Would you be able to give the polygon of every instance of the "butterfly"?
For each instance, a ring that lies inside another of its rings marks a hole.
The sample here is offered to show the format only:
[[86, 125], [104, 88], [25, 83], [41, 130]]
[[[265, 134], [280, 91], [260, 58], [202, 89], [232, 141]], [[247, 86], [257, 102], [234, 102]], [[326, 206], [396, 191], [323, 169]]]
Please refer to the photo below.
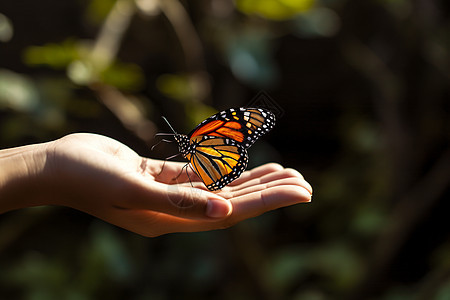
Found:
[[247, 149], [260, 137], [272, 129], [275, 124], [275, 116], [271, 111], [261, 108], [230, 108], [214, 115], [206, 119], [197, 126], [188, 134], [178, 134], [172, 127], [165, 117], [163, 117], [173, 132], [175, 140], [178, 144], [180, 154], [190, 162], [188, 164], [192, 169], [202, 180], [208, 190], [213, 191], [219, 190], [239, 177], [247, 167], [248, 161]]

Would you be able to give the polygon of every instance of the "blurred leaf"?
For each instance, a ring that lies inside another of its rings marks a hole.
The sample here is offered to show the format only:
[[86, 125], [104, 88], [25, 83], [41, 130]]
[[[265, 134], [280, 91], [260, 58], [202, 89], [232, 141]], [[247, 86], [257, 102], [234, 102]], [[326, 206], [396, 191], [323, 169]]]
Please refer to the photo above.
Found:
[[193, 73], [164, 74], [163, 74], [158, 77], [156, 81], [156, 86], [160, 93], [161, 93], [167, 97], [186, 103], [195, 103], [202, 102], [210, 92], [210, 85], [208, 76], [201, 72]]
[[379, 130], [372, 122], [359, 116], [354, 116], [345, 122], [347, 122], [347, 126], [342, 130], [344, 135], [348, 140], [349, 146], [353, 150], [358, 151], [362, 153], [372, 153], [376, 150], [380, 149], [382, 143], [380, 143], [381, 139], [380, 137]]
[[68, 279], [64, 264], [57, 260], [51, 260], [37, 252], [29, 251], [20, 262], [17, 262], [16, 266], [9, 270], [8, 279], [10, 285], [22, 287], [28, 296], [27, 299], [55, 299], [56, 295], [61, 294]]
[[9, 18], [5, 16], [6, 15], [0, 13], [0, 42], [6, 42], [10, 41], [13, 36], [13, 27], [12, 23], [9, 19]]
[[298, 247], [288, 247], [277, 252], [269, 259], [265, 268], [266, 284], [277, 291], [284, 292], [294, 284], [294, 283], [299, 282], [307, 275], [310, 270], [310, 257], [305, 250]]
[[89, 21], [90, 21], [95, 24], [99, 24], [105, 19], [112, 8], [117, 1], [118, 0], [90, 0], [88, 6], [86, 10], [86, 15]]
[[384, 297], [381, 297], [381, 299], [386, 300], [400, 300], [415, 299], [414, 294], [407, 286], [396, 286], [392, 288], [388, 290], [388, 291]]
[[363, 236], [367, 237], [374, 236], [374, 234], [378, 233], [385, 223], [387, 218], [385, 212], [381, 211], [379, 207], [368, 206], [356, 211], [355, 214], [355, 218], [352, 225], [355, 229], [355, 231]]
[[163, 74], [158, 77], [156, 81], [156, 86], [159, 91], [164, 95], [173, 99], [182, 100], [187, 100], [192, 99], [192, 93], [187, 75], [183, 74]]
[[255, 14], [260, 15], [268, 19], [277, 20], [283, 20], [291, 18], [298, 14], [309, 10], [314, 4], [316, 0], [236, 0], [235, 2], [237, 9], [246, 14]]
[[363, 266], [357, 252], [352, 250], [349, 246], [344, 244], [333, 244], [326, 246], [321, 246], [314, 248], [302, 248], [296, 247], [286, 248], [276, 253], [274, 257], [270, 259], [264, 273], [266, 276], [266, 284], [271, 286], [271, 288], [281, 293], [285, 293], [294, 286], [302, 282], [306, 276], [313, 274], [323, 277], [328, 283], [327, 285], [335, 290], [341, 291], [347, 291], [359, 281], [363, 270]]
[[93, 222], [92, 235], [91, 252], [95, 257], [100, 257], [108, 271], [107, 274], [113, 279], [117, 281], [122, 281], [127, 280], [132, 273], [132, 267], [131, 262], [125, 247], [113, 228], [101, 222]]
[[75, 60], [70, 63], [67, 69], [67, 75], [70, 80], [76, 84], [81, 85], [88, 85], [98, 80], [98, 75], [92, 62], [88, 60]]
[[310, 267], [326, 278], [329, 278], [328, 282], [335, 290], [345, 291], [349, 289], [357, 283], [361, 278], [363, 270], [363, 265], [358, 253], [349, 247], [346, 243], [331, 244], [327, 246], [323, 246], [311, 252], [309, 257], [310, 261], [315, 263]]
[[448, 281], [447, 279], [447, 283], [439, 287], [439, 289], [436, 294], [435, 300], [445, 300], [450, 299], [450, 278]]
[[192, 103], [194, 104], [190, 104], [186, 105], [186, 114], [188, 117], [191, 127], [195, 126], [207, 118], [211, 116], [216, 113], [217, 113], [217, 110], [212, 107], [209, 106], [201, 103]]
[[129, 64], [116, 62], [106, 67], [100, 62], [91, 57], [91, 49], [89, 43], [76, 41], [75, 39], [68, 39], [61, 43], [50, 43], [43, 46], [30, 46], [24, 52], [23, 58], [25, 63], [31, 66], [48, 66], [55, 69], [67, 69], [67, 75], [70, 80], [78, 85], [84, 86], [94, 83], [101, 82], [105, 84], [114, 86], [120, 89], [129, 90], [136, 90], [142, 87], [144, 80], [143, 72], [140, 67], [134, 64]]
[[310, 10], [306, 13], [299, 15], [292, 20], [294, 25], [294, 29], [297, 34], [302, 37], [314, 37], [318, 36], [329, 37], [333, 36], [339, 31], [340, 27], [340, 19], [338, 15], [332, 10], [328, 8], [323, 7], [319, 7]]
[[7, 107], [19, 111], [30, 111], [34, 110], [37, 106], [39, 101], [39, 94], [35, 85], [32, 80], [25, 76], [5, 69], [0, 69], [0, 108]]
[[25, 63], [31, 66], [37, 66], [44, 65], [49, 66], [56, 69], [63, 69], [67, 67], [70, 63], [80, 57], [78, 48], [76, 40], [72, 39], [68, 39], [61, 43], [50, 43], [43, 46], [31, 46], [25, 49], [23, 56], [24, 63]]
[[117, 62], [107, 68], [106, 70], [102, 71], [100, 76], [101, 80], [104, 84], [111, 85], [123, 90], [133, 91], [142, 88], [144, 81], [144, 76], [142, 71], [140, 67], [134, 64], [128, 64]]
[[132, 91], [138, 90], [142, 87], [144, 80], [144, 76], [140, 67], [134, 64], [128, 64], [116, 62], [104, 69], [96, 64], [95, 62], [88, 58], [86, 59], [75, 60], [68, 65], [67, 74], [72, 81], [78, 85], [86, 86], [91, 84], [100, 82], [104, 84], [113, 86], [123, 90]]

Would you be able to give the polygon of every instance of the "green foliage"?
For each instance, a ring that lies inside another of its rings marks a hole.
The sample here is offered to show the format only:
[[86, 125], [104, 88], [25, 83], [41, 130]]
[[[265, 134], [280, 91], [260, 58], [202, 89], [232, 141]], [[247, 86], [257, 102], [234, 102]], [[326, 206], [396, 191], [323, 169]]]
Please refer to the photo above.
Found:
[[340, 28], [340, 24], [341, 22], [339, 16], [332, 10], [328, 8], [322, 7], [318, 7], [310, 10], [306, 13], [299, 15], [292, 20], [294, 27], [295, 33], [301, 37], [315, 37], [319, 36], [324, 37], [331, 37], [337, 34]]
[[217, 111], [217, 110], [207, 105], [200, 105], [195, 103], [190, 105], [186, 105], [186, 115], [190, 117], [188, 118], [189, 124], [189, 126], [193, 128], [195, 126], [208, 117], [218, 112]]
[[100, 25], [100, 24], [108, 15], [112, 8], [116, 2], [116, 0], [91, 0], [88, 4], [86, 11], [86, 16], [89, 21], [95, 24]]
[[35, 86], [33, 81], [25, 76], [16, 73], [9, 70], [4, 69], [0, 69], [0, 108], [10, 108], [14, 110], [20, 111], [29, 112], [33, 111], [36, 107], [39, 101], [39, 97], [36, 86]]
[[59, 70], [67, 70], [68, 78], [78, 85], [89, 85], [95, 83], [101, 83], [119, 88], [125, 90], [136, 90], [142, 87], [144, 78], [140, 67], [134, 64], [116, 62], [106, 67], [100, 64], [89, 55], [89, 46], [74, 39], [68, 39], [61, 43], [52, 43], [41, 46], [32, 46], [27, 48], [24, 53], [24, 62], [33, 67], [46, 66]]
[[25, 63], [31, 66], [48, 66], [52, 68], [59, 69], [65, 69], [71, 62], [80, 58], [80, 52], [77, 45], [78, 45], [75, 39], [68, 39], [60, 43], [51, 43], [41, 46], [30, 46], [24, 51], [24, 55], [23, 59]]
[[309, 10], [314, 4], [316, 0], [236, 0], [236, 7], [242, 12], [248, 14], [255, 14], [260, 15], [266, 18], [274, 20], [283, 20], [291, 18], [299, 14]]
[[449, 299], [450, 297], [450, 282], [448, 282], [441, 286], [440, 285], [439, 289], [436, 294], [436, 300], [442, 300]]
[[[165, 1], [167, 8], [152, 1], [127, 2], [134, 10], [129, 20], [114, 0], [68, 1], [43, 3], [31, 18], [26, 9], [10, 0], [10, 15], [0, 14], [0, 148], [54, 139], [73, 131], [92, 131], [117, 138], [145, 156], [164, 158], [176, 152], [176, 146], [150, 152], [151, 138], [158, 129], [161, 115], [171, 115], [180, 132], [187, 132], [204, 119], [223, 108], [247, 105], [259, 89], [268, 90], [275, 103], [283, 109], [273, 132], [250, 149], [250, 165], [278, 161], [303, 173], [314, 189], [312, 203], [283, 208], [244, 222], [228, 230], [189, 234], [174, 234], [152, 239], [140, 237], [69, 209], [20, 210], [0, 216], [0, 298], [10, 299], [349, 299], [448, 299], [450, 294], [448, 276], [450, 268], [447, 213], [448, 191], [445, 155], [449, 140], [448, 79], [449, 46], [448, 7], [437, 0], [424, 3], [401, 0], [358, 1], [270, 0], [204, 1]], [[179, 14], [174, 19], [170, 13], [174, 3]], [[111, 11], [118, 12], [119, 19], [112, 18]], [[106, 19], [113, 25], [105, 30]], [[130, 110], [132, 118], [122, 118]]]
[[122, 90], [131, 91], [136, 91], [140, 89], [144, 86], [144, 76], [142, 71], [140, 67], [134, 64], [130, 64], [117, 62], [111, 65], [100, 73], [100, 81], [105, 84], [116, 87]]
[[158, 77], [156, 82], [156, 86], [161, 93], [170, 98], [183, 101], [187, 101], [193, 98], [193, 91], [191, 90], [191, 86], [189, 81], [189, 77], [185, 74], [163, 74]]

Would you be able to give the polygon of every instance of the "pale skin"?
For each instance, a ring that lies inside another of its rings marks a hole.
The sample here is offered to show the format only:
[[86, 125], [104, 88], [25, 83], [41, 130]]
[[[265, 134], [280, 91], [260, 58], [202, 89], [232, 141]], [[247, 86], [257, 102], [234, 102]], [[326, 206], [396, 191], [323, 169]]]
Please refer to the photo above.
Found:
[[311, 201], [312, 188], [296, 170], [285, 168], [278, 164], [270, 163], [245, 172], [236, 180], [218, 192], [209, 192], [198, 177], [188, 168], [189, 176], [184, 172], [180, 172], [185, 163], [177, 162], [168, 162], [142, 157], [118, 141], [99, 135], [83, 133], [69, 135], [55, 141], [9, 149], [0, 150], [0, 214], [11, 210], [33, 206], [46, 205], [58, 205], [74, 208], [141, 235], [151, 237], [176, 232], [193, 232], [227, 228], [241, 221], [278, 208]]

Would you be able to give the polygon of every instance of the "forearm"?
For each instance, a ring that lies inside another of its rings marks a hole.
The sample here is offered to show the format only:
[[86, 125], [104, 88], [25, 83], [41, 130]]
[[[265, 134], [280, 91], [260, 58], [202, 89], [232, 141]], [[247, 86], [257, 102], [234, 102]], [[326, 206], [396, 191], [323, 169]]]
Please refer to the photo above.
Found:
[[45, 204], [45, 201], [48, 200], [47, 190], [49, 185], [45, 170], [47, 161], [46, 149], [48, 144], [44, 143], [2, 150], [0, 150], [0, 213], [20, 208]]

